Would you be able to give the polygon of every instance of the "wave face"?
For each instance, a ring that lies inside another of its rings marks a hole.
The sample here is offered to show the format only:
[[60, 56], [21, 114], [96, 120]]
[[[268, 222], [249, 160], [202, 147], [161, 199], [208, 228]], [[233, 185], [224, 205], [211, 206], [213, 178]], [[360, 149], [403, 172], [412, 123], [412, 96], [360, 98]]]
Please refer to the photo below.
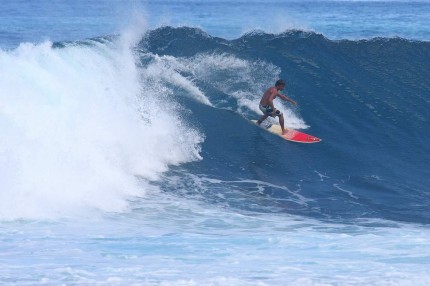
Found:
[[[430, 43], [393, 38], [379, 38], [357, 41], [332, 41], [319, 34], [300, 31], [290, 31], [277, 35], [260, 32], [249, 33], [234, 41], [212, 37], [198, 29], [165, 27], [150, 32], [139, 45], [144, 65], [163, 67], [162, 75], [154, 75], [166, 85], [174, 85], [176, 93], [185, 107], [192, 111], [187, 120], [200, 125], [207, 138], [202, 145], [202, 161], [187, 164], [173, 170], [160, 185], [167, 190], [203, 197], [211, 202], [224, 203], [235, 208], [268, 212], [284, 212], [324, 219], [346, 221], [356, 218], [375, 218], [423, 223], [430, 222], [428, 182], [429, 141]], [[278, 78], [284, 78], [287, 82], [286, 92], [300, 104], [297, 109], [280, 102], [275, 103], [286, 115], [286, 125], [323, 138], [323, 143], [312, 145], [287, 143], [248, 123], [259, 116], [258, 102], [264, 89], [273, 85]], [[193, 89], [181, 84], [180, 80], [193, 83]]]
[[[2, 70], [0, 85], [2, 89], [0, 126], [3, 134], [0, 140], [1, 192], [0, 216], [4, 219], [71, 216], [94, 211], [121, 212], [133, 210], [129, 199], [140, 197], [153, 188], [175, 194], [198, 198], [211, 204], [225, 204], [235, 209], [272, 213], [284, 213], [337, 221], [366, 218], [425, 223], [430, 220], [428, 183], [429, 137], [429, 84], [430, 42], [380, 38], [358, 41], [332, 41], [319, 34], [300, 31], [290, 31], [275, 35], [255, 31], [235, 40], [215, 38], [198, 29], [164, 27], [147, 33], [136, 47], [131, 49], [125, 38], [103, 38], [74, 43], [24, 44], [12, 51], [1, 51], [0, 63], [11, 68]], [[280, 102], [275, 103], [285, 114], [287, 126], [304, 130], [323, 139], [321, 144], [305, 145], [288, 143], [250, 124], [249, 120], [259, 117], [258, 103], [262, 92], [279, 78], [287, 80], [287, 93], [300, 104], [297, 109]]]

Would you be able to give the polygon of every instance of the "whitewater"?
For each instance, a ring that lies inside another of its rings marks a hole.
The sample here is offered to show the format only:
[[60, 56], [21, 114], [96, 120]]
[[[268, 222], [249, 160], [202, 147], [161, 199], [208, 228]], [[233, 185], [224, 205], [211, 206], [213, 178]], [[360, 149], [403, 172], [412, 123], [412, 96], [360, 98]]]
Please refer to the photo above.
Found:
[[[269, 24], [263, 16], [273, 7], [263, 2], [137, 1], [94, 2], [81, 0], [74, 3], [8, 2], [0, 15], [0, 145], [0, 285], [430, 285], [429, 173], [430, 41], [426, 25], [430, 11], [428, 2], [342, 1], [270, 2], [278, 8]], [[279, 101], [274, 104], [284, 113], [287, 126], [321, 137], [323, 142], [309, 145], [287, 142], [249, 123], [260, 115], [258, 104], [263, 91], [281, 77], [287, 81], [286, 93], [300, 104], [295, 107]], [[354, 21], [343, 18], [346, 12]]]

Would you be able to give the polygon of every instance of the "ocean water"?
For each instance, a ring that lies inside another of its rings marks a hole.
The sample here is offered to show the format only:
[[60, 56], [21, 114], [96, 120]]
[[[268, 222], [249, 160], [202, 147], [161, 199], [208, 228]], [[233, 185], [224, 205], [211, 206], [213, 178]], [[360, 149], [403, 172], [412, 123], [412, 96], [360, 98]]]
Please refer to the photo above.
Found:
[[[430, 167], [430, 112], [430, 3], [426, 1], [179, 1], [20, 1], [2, 1], [0, 22], [0, 285], [430, 285]], [[261, 96], [280, 77], [287, 81], [286, 93], [300, 104], [296, 107], [278, 101], [274, 104], [285, 113], [286, 125], [323, 138], [323, 142], [309, 145], [287, 142], [248, 122], [260, 116], [258, 103]]]

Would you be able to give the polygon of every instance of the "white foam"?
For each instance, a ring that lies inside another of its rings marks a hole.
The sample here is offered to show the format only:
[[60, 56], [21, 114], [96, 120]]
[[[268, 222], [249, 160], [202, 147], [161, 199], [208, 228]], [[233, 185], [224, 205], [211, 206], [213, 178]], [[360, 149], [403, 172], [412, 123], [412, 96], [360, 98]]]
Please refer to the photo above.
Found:
[[209, 100], [205, 95], [193, 82], [193, 78], [188, 78], [180, 73], [188, 70], [181, 61], [176, 58], [172, 56], [162, 56], [147, 54], [146, 56], [150, 57], [151, 61], [145, 69], [145, 77], [153, 84], [162, 85], [167, 82], [167, 83], [172, 84], [186, 91], [189, 96], [202, 103], [207, 105], [212, 106], [211, 102]]
[[[244, 60], [229, 54], [199, 54], [199, 55], [183, 61], [188, 70], [197, 78], [207, 82], [237, 101], [238, 105], [238, 111], [244, 114], [247, 110], [251, 110], [258, 114], [262, 114], [258, 106], [262, 95], [267, 88], [274, 85], [275, 81], [280, 77], [281, 71], [279, 67], [261, 60], [255, 61]], [[285, 121], [288, 127], [303, 129], [310, 127], [286, 104], [282, 100], [276, 99], [275, 106], [284, 113]], [[273, 119], [268, 119], [272, 121], [278, 121]]]
[[114, 43], [91, 42], [87, 45], [73, 45], [60, 49], [54, 49], [48, 41], [40, 45], [24, 44], [12, 51], [0, 51], [0, 87], [0, 128], [2, 132], [0, 139], [0, 219], [30, 218], [67, 216], [81, 214], [89, 210], [124, 211], [128, 208], [127, 197], [143, 195], [145, 184], [137, 181], [137, 176], [146, 180], [153, 180], [170, 165], [199, 159], [199, 143], [204, 139], [198, 132], [188, 127], [179, 116], [175, 102], [166, 104], [154, 94], [160, 93], [159, 86], [145, 86], [145, 72], [136, 67], [136, 58], [131, 49], [133, 44], [139, 37], [128, 34]]
[[[244, 114], [249, 110], [262, 114], [258, 107], [262, 95], [267, 88], [274, 85], [274, 83], [279, 77], [280, 69], [272, 64], [262, 61], [248, 61], [229, 54], [199, 54], [193, 57], [187, 58], [177, 57], [165, 55], [161, 56], [148, 53], [144, 55], [149, 59], [149, 63], [145, 69], [145, 77], [150, 81], [146, 84], [162, 86], [167, 83], [175, 85], [175, 87], [184, 90], [186, 95], [203, 104], [215, 107], [220, 103], [223, 103], [230, 98], [236, 99], [238, 106], [237, 112]], [[277, 99], [276, 107], [284, 113], [286, 123], [289, 127], [303, 129], [308, 128], [304, 121], [286, 104]], [[228, 98], [209, 98], [194, 82], [195, 79], [205, 82], [214, 87], [227, 94]], [[267, 119], [272, 122], [277, 122], [277, 119], [272, 119]]]
[[20, 222], [0, 223], [0, 233], [4, 241], [0, 246], [0, 281], [7, 283], [12, 280], [22, 284], [67, 284], [86, 285], [90, 284], [149, 285], [428, 285], [430, 278], [428, 271], [429, 228], [424, 226], [381, 221], [367, 222], [385, 226], [376, 227], [355, 225], [356, 221], [345, 224], [329, 223], [307, 218], [284, 214], [250, 213], [246, 214], [218, 205], [203, 203], [167, 192], [155, 192], [143, 198], [134, 212], [109, 218], [93, 218], [86, 220], [27, 223]]

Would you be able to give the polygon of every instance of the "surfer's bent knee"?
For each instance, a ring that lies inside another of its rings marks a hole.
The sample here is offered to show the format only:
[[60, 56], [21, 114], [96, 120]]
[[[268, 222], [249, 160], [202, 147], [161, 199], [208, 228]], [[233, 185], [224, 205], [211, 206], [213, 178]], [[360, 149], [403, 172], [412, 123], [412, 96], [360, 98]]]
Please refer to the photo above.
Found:
[[274, 117], [279, 116], [277, 117], [282, 117], [283, 115], [283, 114], [280, 110], [276, 110], [274, 114]]

